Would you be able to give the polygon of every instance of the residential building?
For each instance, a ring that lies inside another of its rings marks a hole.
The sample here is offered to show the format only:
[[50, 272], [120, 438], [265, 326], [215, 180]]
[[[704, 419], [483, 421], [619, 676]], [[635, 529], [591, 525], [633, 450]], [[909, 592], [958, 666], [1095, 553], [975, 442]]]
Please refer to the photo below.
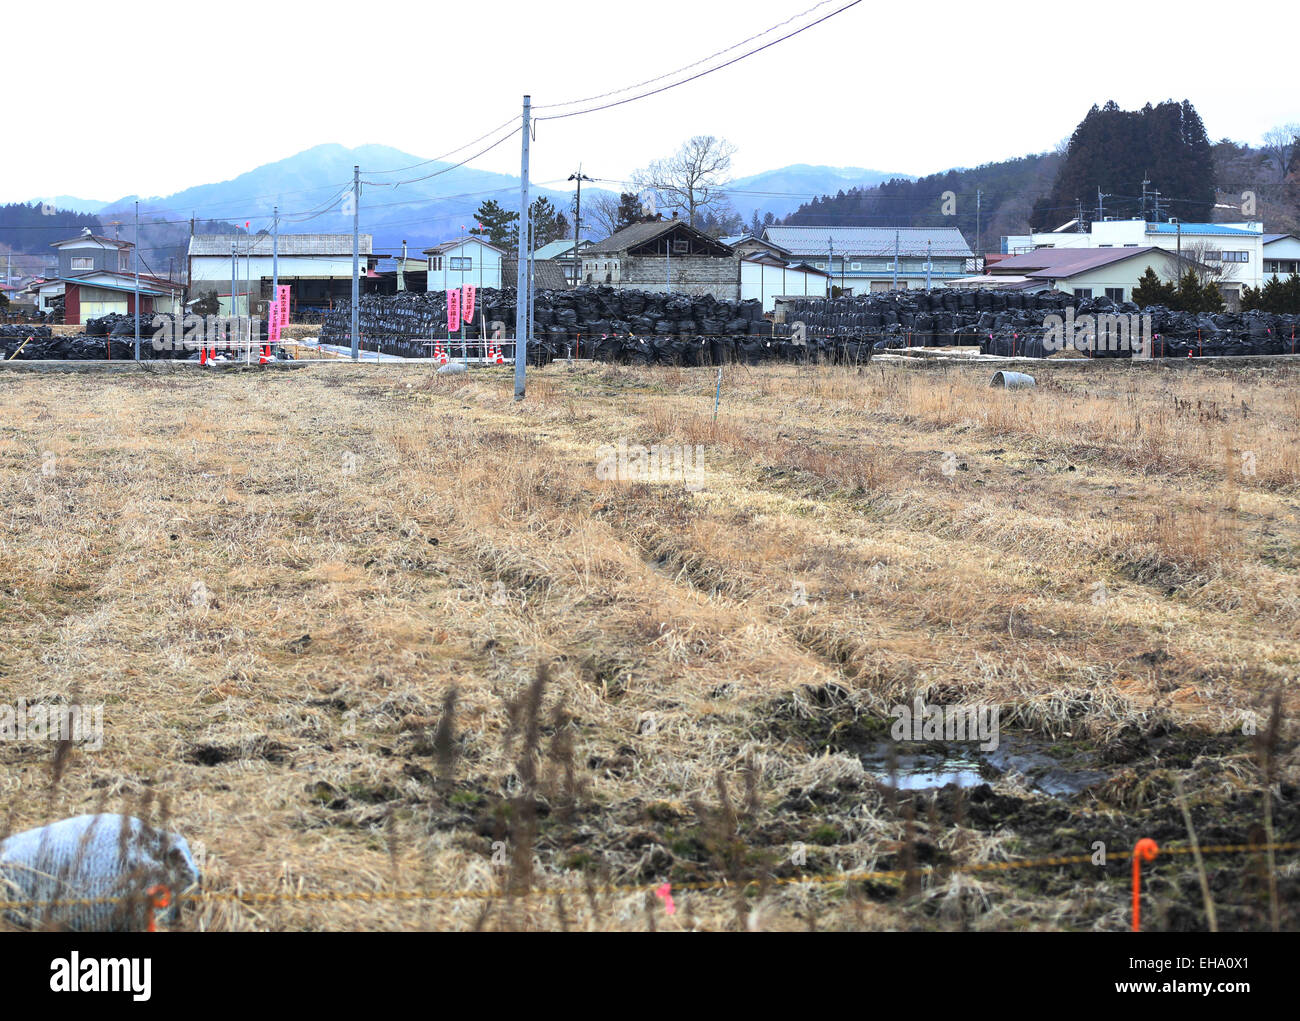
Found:
[[1259, 287], [1264, 278], [1263, 259], [1264, 233], [1260, 222], [1212, 223], [1110, 219], [1091, 223], [1085, 232], [1075, 220], [1052, 231], [1002, 237], [1002, 252], [1015, 255], [1044, 248], [1133, 248], [1150, 246], [1181, 254], [1201, 263], [1218, 275], [1217, 283], [1230, 307], [1235, 307], [1244, 286]]
[[847, 296], [892, 290], [918, 288], [946, 286], [946, 281], [963, 277], [974, 254], [958, 228], [916, 228], [769, 226], [764, 229], [762, 240], [781, 246], [793, 258], [830, 273], [831, 285]]
[[587, 239], [580, 239], [577, 243], [577, 257], [575, 261], [575, 243], [573, 239], [564, 239], [551, 242], [537, 248], [534, 254], [535, 263], [546, 261], [558, 263], [565, 275], [567, 286], [576, 286], [578, 279], [581, 275], [581, 253], [592, 246], [593, 242]]
[[1266, 234], [1263, 238], [1263, 265], [1262, 276], [1265, 284], [1274, 274], [1284, 281], [1289, 277], [1300, 273], [1300, 236], [1292, 234]]
[[1154, 246], [1141, 246], [1133, 248], [1042, 248], [1024, 254], [1009, 256], [989, 266], [988, 274], [961, 278], [950, 282], [954, 288], [1009, 288], [1033, 291], [1059, 290], [1079, 298], [1108, 297], [1120, 302], [1132, 300], [1132, 292], [1149, 265], [1162, 279], [1173, 280], [1197, 264], [1188, 258]]
[[640, 289], [690, 295], [712, 294], [715, 298], [736, 300], [740, 292], [740, 267], [736, 253], [729, 246], [675, 218], [634, 223], [582, 252], [582, 283], [608, 286], [623, 289]]
[[64, 298], [64, 320], [66, 324], [80, 325], [93, 318], [112, 313], [129, 314], [135, 311], [135, 294], [140, 294], [140, 314], [152, 316], [156, 312], [173, 312], [178, 311], [184, 285], [141, 271], [137, 282], [133, 254], [134, 243], [95, 235], [87, 227], [76, 237], [52, 243], [58, 258], [57, 277], [32, 285], [38, 310], [49, 311], [58, 297]]
[[446, 241], [423, 251], [427, 259], [427, 291], [448, 291], [467, 284], [483, 287], [497, 288], [515, 285], [515, 279], [503, 279], [502, 260], [506, 252], [477, 236], [469, 235]]

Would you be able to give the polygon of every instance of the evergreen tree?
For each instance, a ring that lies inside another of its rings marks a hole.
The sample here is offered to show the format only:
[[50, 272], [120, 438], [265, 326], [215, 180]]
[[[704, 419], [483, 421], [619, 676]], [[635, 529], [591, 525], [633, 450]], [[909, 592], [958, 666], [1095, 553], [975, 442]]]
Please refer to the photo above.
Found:
[[1286, 313], [1300, 315], [1300, 274], [1292, 274], [1284, 286], [1283, 307], [1281, 311]]
[[1260, 295], [1260, 308], [1267, 312], [1279, 313], [1283, 312], [1286, 301], [1286, 287], [1275, 273], [1265, 284]]
[[1151, 266], [1147, 266], [1145, 271], [1132, 291], [1132, 300], [1141, 307], [1158, 304], [1169, 306], [1173, 303], [1177, 289], [1174, 285], [1161, 280]]
[[485, 236], [488, 242], [500, 248], [507, 248], [517, 245], [518, 233], [518, 212], [507, 211], [494, 200], [489, 199], [482, 203], [476, 213], [476, 219], [481, 226], [471, 230], [469, 234]]
[[1110, 197], [1103, 200], [1102, 211], [1106, 216], [1153, 216], [1150, 204], [1144, 212], [1140, 198], [1142, 182], [1149, 179], [1168, 201], [1178, 201], [1177, 214], [1186, 220], [1208, 220], [1215, 201], [1213, 152], [1201, 118], [1188, 100], [1181, 103], [1168, 101], [1136, 111], [1124, 111], [1112, 100], [1102, 108], [1092, 107], [1071, 136], [1066, 156], [1050, 193], [1035, 204], [1033, 222], [1043, 225], [1066, 218], [1058, 214], [1081, 200], [1085, 213], [1096, 217], [1099, 190]]
[[1177, 310], [1194, 313], [1202, 311], [1204, 293], [1196, 273], [1193, 269], [1188, 269], [1180, 279], [1171, 306]]
[[620, 193], [619, 200], [617, 230], [621, 230], [638, 222], [643, 218], [643, 212], [640, 197], [634, 193]]

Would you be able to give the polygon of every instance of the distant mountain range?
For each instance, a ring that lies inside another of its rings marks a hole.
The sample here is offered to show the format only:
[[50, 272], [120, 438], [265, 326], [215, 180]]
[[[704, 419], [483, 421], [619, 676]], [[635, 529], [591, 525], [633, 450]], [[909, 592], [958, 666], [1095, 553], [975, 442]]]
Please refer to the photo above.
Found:
[[726, 189], [729, 200], [747, 222], [756, 210], [761, 219], [766, 211], [780, 219], [817, 197], [874, 185], [893, 179], [914, 180], [912, 175], [884, 172], [862, 168], [796, 164], [734, 180]]
[[[253, 233], [266, 227], [274, 206], [279, 206], [282, 232], [351, 233], [353, 218], [334, 201], [350, 186], [354, 164], [362, 168], [362, 188], [361, 217], [363, 231], [372, 235], [376, 251], [398, 253], [405, 238], [412, 253], [473, 227], [475, 211], [484, 200], [493, 199], [510, 209], [517, 205], [520, 179], [511, 175], [424, 161], [419, 157], [381, 144], [349, 148], [336, 144], [324, 144], [256, 168], [227, 181], [195, 186], [168, 196], [147, 198], [131, 195], [109, 202], [61, 195], [37, 200], [95, 215], [106, 225], [115, 220], [130, 224], [136, 199], [140, 199], [143, 221], [179, 221], [168, 225], [155, 223], [143, 235], [142, 244], [153, 243], [157, 259], [181, 257], [191, 214], [201, 221], [226, 221], [241, 230], [247, 220]], [[756, 210], [760, 218], [768, 211], [779, 219], [814, 197], [906, 176], [871, 170], [798, 164], [737, 179], [727, 189], [731, 202], [747, 222]], [[571, 220], [569, 192], [534, 187], [535, 195], [545, 195]]]

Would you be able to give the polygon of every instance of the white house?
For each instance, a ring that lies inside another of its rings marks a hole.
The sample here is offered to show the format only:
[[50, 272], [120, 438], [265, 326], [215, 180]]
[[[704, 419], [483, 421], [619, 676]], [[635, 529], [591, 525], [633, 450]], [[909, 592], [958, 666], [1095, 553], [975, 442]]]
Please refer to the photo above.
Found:
[[1197, 265], [1185, 256], [1180, 260], [1175, 253], [1154, 246], [1122, 247], [1116, 248], [1041, 248], [990, 264], [988, 274], [957, 279], [950, 284], [956, 288], [994, 288], [1032, 291], [1058, 290], [1078, 298], [1108, 297], [1118, 302], [1132, 301], [1132, 293], [1149, 265], [1161, 279], [1176, 280], [1186, 269]]
[[1263, 276], [1265, 282], [1275, 275], [1285, 282], [1287, 277], [1300, 273], [1300, 236], [1292, 234], [1265, 234], [1263, 240]]
[[[481, 287], [502, 288], [502, 260], [504, 251], [476, 236], [467, 236], [440, 243], [423, 251], [427, 258], [427, 291], [447, 291], [467, 284]], [[515, 280], [504, 281], [504, 286], [514, 286]]]
[[1130, 219], [1093, 222], [1087, 232], [1080, 232], [1075, 221], [1049, 232], [1002, 237], [1002, 252], [1015, 255], [1045, 248], [1121, 248], [1156, 247], [1198, 260], [1222, 273], [1218, 283], [1225, 298], [1234, 306], [1244, 286], [1259, 287], [1265, 278], [1263, 263], [1264, 236], [1261, 222], [1238, 223], [1158, 222]]

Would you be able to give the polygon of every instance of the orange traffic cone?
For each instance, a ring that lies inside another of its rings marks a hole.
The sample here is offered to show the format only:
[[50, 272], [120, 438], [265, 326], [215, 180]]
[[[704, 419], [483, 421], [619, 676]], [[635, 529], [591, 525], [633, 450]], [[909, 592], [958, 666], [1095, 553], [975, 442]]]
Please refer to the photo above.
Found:
[[495, 352], [494, 364], [501, 365], [505, 363], [501, 345], [496, 345]]
[[437, 364], [442, 365], [447, 364], [448, 360], [446, 353], [440, 340], [435, 342], [434, 358]]

